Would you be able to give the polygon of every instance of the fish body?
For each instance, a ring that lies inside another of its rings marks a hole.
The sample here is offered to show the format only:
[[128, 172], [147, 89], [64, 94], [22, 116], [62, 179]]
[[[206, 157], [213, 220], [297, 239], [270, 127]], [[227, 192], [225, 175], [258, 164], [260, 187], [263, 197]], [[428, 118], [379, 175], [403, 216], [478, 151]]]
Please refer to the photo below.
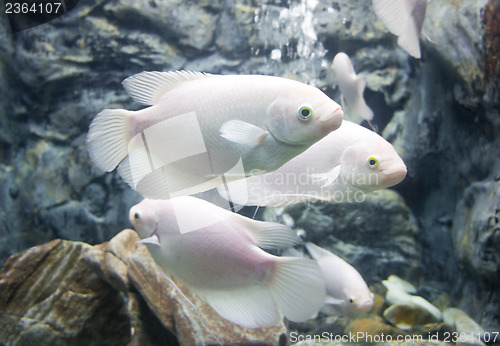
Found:
[[345, 110], [349, 109], [349, 113], [352, 113], [352, 116], [359, 116], [363, 119], [369, 121], [373, 120], [373, 111], [367, 106], [363, 97], [363, 93], [366, 85], [366, 81], [364, 77], [356, 74], [351, 61], [347, 54], [340, 52], [333, 58], [332, 67], [335, 81], [339, 87], [343, 99], [348, 107]]
[[219, 194], [224, 198], [240, 205], [252, 205], [276, 207], [281, 207], [298, 203], [321, 200], [330, 202], [355, 201], [359, 199], [361, 194], [392, 186], [402, 181], [406, 175], [406, 166], [391, 144], [374, 132], [354, 123], [344, 120], [339, 129], [331, 133], [305, 151], [276, 170], [265, 174], [249, 177], [243, 180], [227, 183], [227, 189], [218, 188]]
[[281, 319], [280, 310], [287, 319], [295, 321], [304, 321], [319, 311], [325, 298], [324, 280], [317, 264], [311, 259], [273, 256], [260, 248], [274, 249], [295, 244], [298, 240], [296, 234], [285, 226], [276, 223], [255, 221], [215, 206], [205, 201], [188, 196], [165, 200], [144, 200], [130, 210], [130, 220], [157, 263], [165, 272], [174, 276], [205, 300], [223, 317], [239, 325], [252, 328], [273, 326]]
[[91, 160], [102, 170], [111, 171], [120, 163], [119, 173], [131, 186], [146, 197], [167, 199], [179, 195], [187, 195], [208, 190], [224, 183], [223, 179], [230, 181], [254, 174], [271, 171], [305, 150], [312, 144], [340, 126], [343, 114], [339, 105], [316, 88], [299, 82], [279, 77], [252, 75], [211, 75], [194, 72], [143, 72], [125, 79], [123, 84], [129, 94], [135, 101], [151, 106], [138, 111], [116, 110], [105, 110], [98, 114], [89, 127], [87, 143]]
[[417, 58], [421, 57], [419, 38], [426, 12], [427, 0], [373, 0], [373, 6], [376, 14], [389, 31], [398, 37], [398, 45], [413, 57]]
[[325, 279], [327, 296], [326, 300], [327, 310], [338, 312], [348, 316], [354, 316], [360, 313], [369, 311], [373, 307], [374, 297], [367, 286], [364, 280], [357, 270], [339, 257], [328, 251], [312, 243], [306, 243], [306, 247], [312, 258], [316, 260], [322, 271]]

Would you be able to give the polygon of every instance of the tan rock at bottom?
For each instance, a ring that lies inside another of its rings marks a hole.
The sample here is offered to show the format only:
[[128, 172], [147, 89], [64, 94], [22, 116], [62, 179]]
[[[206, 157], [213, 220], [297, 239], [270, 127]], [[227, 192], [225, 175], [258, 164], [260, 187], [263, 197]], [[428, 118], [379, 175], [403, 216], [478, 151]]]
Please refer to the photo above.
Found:
[[10, 257], [0, 272], [0, 343], [11, 345], [58, 345], [81, 344], [106, 344], [110, 345], [125, 344], [130, 340], [130, 323], [127, 313], [125, 297], [96, 275], [82, 259], [84, 254], [90, 252], [92, 247], [84, 243], [55, 240]]
[[385, 310], [383, 314], [384, 318], [392, 324], [403, 330], [408, 330], [414, 327], [430, 323], [435, 323], [440, 322], [433, 315], [419, 305], [415, 304], [411, 302], [404, 302], [399, 304], [394, 304], [389, 307]]
[[398, 336], [403, 336], [407, 335], [404, 331], [382, 322], [365, 318], [359, 319], [354, 319], [350, 321], [345, 330], [344, 334], [351, 336], [356, 336], [355, 342], [383, 342], [391, 340], [396, 340]]

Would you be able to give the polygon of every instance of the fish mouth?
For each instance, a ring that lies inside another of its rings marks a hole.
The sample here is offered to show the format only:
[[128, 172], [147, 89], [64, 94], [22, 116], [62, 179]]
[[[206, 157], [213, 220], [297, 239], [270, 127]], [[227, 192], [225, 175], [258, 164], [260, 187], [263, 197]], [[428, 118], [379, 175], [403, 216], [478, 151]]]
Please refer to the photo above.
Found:
[[386, 175], [401, 174], [402, 174], [406, 175], [407, 171], [407, 170], [406, 166], [402, 165], [404, 166], [399, 166], [388, 169], [382, 170], [382, 173]]
[[380, 171], [385, 175], [392, 185], [395, 185], [403, 181], [407, 174], [407, 169], [405, 165], [401, 165], [403, 166], [397, 166]]
[[157, 223], [152, 233], [149, 237], [141, 239], [142, 240], [137, 241], [137, 243], [148, 244], [160, 245], [160, 240], [159, 236], [157, 232]]
[[369, 311], [373, 308], [374, 302], [373, 300], [367, 299], [367, 300], [361, 303], [358, 308], [362, 311], [364, 312], [368, 312]]
[[318, 119], [322, 122], [324, 122], [334, 118], [338, 118], [341, 122], [342, 118], [343, 120], [344, 114], [341, 108], [341, 107], [338, 107], [334, 112], [330, 114], [323, 115]]

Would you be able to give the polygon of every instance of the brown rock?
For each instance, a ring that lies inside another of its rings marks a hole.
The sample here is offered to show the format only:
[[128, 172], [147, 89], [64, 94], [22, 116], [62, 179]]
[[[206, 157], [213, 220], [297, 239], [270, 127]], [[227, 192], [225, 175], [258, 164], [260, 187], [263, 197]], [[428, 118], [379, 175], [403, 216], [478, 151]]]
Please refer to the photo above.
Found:
[[129, 283], [127, 263], [137, 248], [137, 243], [140, 239], [135, 231], [127, 228], [118, 234], [108, 242], [94, 246], [92, 250], [87, 253], [84, 258], [88, 265], [101, 277], [117, 290], [123, 292], [129, 292]]
[[424, 308], [419, 305], [415, 304], [411, 302], [403, 302], [405, 303], [394, 304], [389, 307], [385, 310], [383, 314], [384, 318], [392, 324], [403, 330], [407, 330], [417, 326], [426, 324], [439, 322], [434, 315]]
[[9, 259], [0, 273], [0, 342], [7, 344], [33, 345], [38, 344], [94, 344], [98, 343], [110, 345], [126, 344], [130, 339], [130, 322], [126, 312], [126, 304], [123, 296], [119, 294], [93, 272], [81, 257], [93, 247], [83, 243], [55, 240], [28, 250]]
[[387, 340], [388, 335], [392, 340], [396, 340], [398, 336], [403, 335], [407, 335], [404, 331], [382, 322], [364, 318], [360, 319], [352, 319], [345, 329], [344, 333], [350, 335], [356, 335], [360, 337], [355, 341], [360, 342], [377, 342]]

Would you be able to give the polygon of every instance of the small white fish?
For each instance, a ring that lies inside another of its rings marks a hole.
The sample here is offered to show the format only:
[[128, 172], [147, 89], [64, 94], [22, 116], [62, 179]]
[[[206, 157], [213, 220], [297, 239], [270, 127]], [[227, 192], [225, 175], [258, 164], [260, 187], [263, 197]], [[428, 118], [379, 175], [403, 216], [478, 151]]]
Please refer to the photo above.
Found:
[[291, 160], [275, 171], [260, 175], [250, 177], [243, 180], [228, 183], [225, 188], [218, 188], [218, 192], [222, 197], [239, 205], [250, 205], [280, 207], [304, 202], [320, 200], [329, 202], [356, 201], [363, 197], [365, 193], [395, 185], [402, 181], [406, 175], [406, 166], [391, 144], [374, 132], [354, 123], [344, 120], [340, 128], [331, 133], [304, 152]]
[[402, 48], [409, 54], [417, 59], [421, 57], [419, 38], [425, 16], [427, 0], [373, 0], [373, 6], [376, 14], [389, 31], [398, 37], [398, 45]]
[[260, 248], [275, 249], [293, 245], [299, 242], [296, 234], [287, 227], [277, 223], [256, 221], [228, 211], [191, 196], [186, 196], [165, 200], [152, 200], [146, 199], [130, 209], [129, 219], [156, 261], [165, 272], [173, 275], [201, 297], [221, 316], [241, 326], [251, 328], [275, 326], [281, 317], [280, 312], [290, 320], [299, 322], [306, 320], [318, 312], [324, 303], [325, 295], [325, 283], [319, 267], [315, 261], [305, 258], [279, 257], [269, 254]]
[[327, 311], [332, 312], [338, 312], [351, 317], [363, 312], [367, 312], [372, 309], [374, 301], [374, 296], [370, 291], [364, 280], [356, 269], [336, 255], [312, 243], [307, 242], [306, 247], [312, 258], [317, 261], [324, 275], [326, 286], [326, 296]]
[[366, 85], [366, 81], [363, 75], [356, 75], [351, 61], [347, 54], [340, 52], [333, 58], [332, 67], [335, 81], [339, 87], [343, 101], [342, 104], [345, 114], [353, 117], [358, 116], [369, 122], [373, 119], [373, 111], [367, 106], [363, 97], [363, 93]]
[[229, 181], [260, 173], [274, 170], [340, 126], [343, 116], [341, 107], [318, 89], [309, 85], [284, 78], [256, 75], [212, 75], [195, 72], [180, 71], [174, 72], [144, 72], [131, 76], [122, 82], [131, 97], [136, 101], [151, 106], [137, 111], [129, 111], [121, 109], [107, 109], [98, 114], [89, 127], [87, 143], [91, 160], [102, 170], [111, 171], [119, 164], [119, 172], [123, 179], [145, 197], [167, 199], [175, 196], [192, 194], [208, 190]]

